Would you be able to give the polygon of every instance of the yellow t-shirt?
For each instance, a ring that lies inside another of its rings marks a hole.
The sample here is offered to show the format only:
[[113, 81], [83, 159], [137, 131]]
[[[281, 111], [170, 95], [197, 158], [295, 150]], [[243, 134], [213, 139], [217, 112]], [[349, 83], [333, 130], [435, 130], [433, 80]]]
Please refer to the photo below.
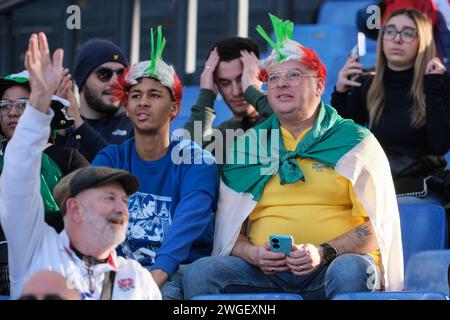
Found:
[[[280, 185], [280, 178], [278, 174], [273, 176], [265, 187], [263, 195], [249, 217], [251, 224], [249, 232], [250, 242], [258, 246], [267, 242], [271, 234], [277, 234], [292, 235], [295, 244], [308, 243], [316, 245], [332, 240], [363, 224], [368, 214], [358, 200], [354, 192], [351, 182], [340, 175], [333, 169], [315, 160], [307, 158], [296, 158], [306, 180], [290, 184]], [[305, 130], [296, 141], [289, 131], [281, 127], [282, 138], [286, 149], [292, 151], [310, 129]], [[378, 266], [379, 260], [379, 251], [371, 253]]]

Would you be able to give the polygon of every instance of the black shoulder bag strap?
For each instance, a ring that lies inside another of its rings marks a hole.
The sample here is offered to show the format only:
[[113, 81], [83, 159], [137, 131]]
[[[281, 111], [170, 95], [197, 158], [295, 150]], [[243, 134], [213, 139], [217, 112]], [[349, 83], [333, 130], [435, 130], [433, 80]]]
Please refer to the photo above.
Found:
[[100, 300], [111, 300], [114, 286], [114, 282], [116, 273], [115, 271], [110, 271], [105, 273], [105, 278], [104, 278]]

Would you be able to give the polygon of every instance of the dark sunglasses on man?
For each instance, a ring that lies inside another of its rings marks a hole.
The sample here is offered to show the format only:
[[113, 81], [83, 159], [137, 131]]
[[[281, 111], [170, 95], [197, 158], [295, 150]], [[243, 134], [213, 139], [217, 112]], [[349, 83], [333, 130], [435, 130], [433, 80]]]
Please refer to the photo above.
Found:
[[102, 82], [107, 82], [112, 78], [114, 73], [118, 76], [119, 76], [123, 73], [124, 69], [125, 68], [113, 69], [105, 67], [101, 67], [96, 70], [95, 71], [97, 78]]

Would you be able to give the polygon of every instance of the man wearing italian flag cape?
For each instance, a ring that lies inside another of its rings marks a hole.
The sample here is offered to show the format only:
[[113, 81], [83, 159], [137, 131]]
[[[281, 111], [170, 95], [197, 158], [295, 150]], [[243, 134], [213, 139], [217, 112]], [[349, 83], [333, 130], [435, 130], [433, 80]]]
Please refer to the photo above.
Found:
[[[267, 85], [267, 98], [275, 114], [239, 138], [228, 155], [222, 171], [219, 202], [215, 224], [213, 257], [202, 258], [194, 263], [185, 275], [185, 299], [204, 294], [231, 293], [280, 292], [299, 293], [306, 299], [329, 299], [338, 293], [383, 290], [398, 291], [403, 290], [403, 259], [399, 213], [388, 161], [379, 143], [367, 129], [339, 116], [334, 108], [321, 102], [321, 96], [325, 87], [326, 69], [314, 51], [292, 40], [293, 23], [271, 16], [277, 42], [274, 42], [259, 25], [257, 29], [273, 48], [271, 55], [261, 62], [262, 68], [260, 76]], [[272, 252], [268, 238], [274, 234], [292, 236], [293, 244], [290, 253]]]

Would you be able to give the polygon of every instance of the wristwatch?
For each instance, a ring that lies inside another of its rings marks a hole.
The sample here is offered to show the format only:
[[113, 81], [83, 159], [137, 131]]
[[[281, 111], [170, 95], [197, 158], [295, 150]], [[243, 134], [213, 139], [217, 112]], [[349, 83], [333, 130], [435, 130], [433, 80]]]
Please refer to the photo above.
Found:
[[323, 243], [319, 245], [324, 249], [323, 256], [327, 263], [325, 264], [330, 264], [337, 256], [337, 250], [332, 246], [328, 243]]

